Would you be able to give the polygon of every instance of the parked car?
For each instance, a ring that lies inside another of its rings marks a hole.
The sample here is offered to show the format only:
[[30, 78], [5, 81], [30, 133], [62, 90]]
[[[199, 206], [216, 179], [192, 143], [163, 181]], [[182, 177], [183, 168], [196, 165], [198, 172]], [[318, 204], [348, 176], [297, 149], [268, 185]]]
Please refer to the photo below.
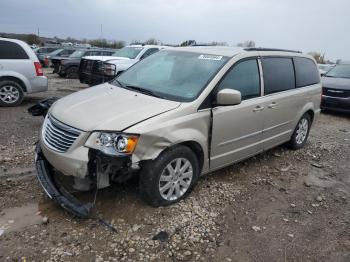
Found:
[[35, 52], [39, 60], [39, 61], [44, 68], [45, 66], [45, 56], [46, 56], [52, 52], [57, 50], [62, 48], [58, 46], [53, 46], [55, 47], [42, 47], [35, 49]]
[[74, 78], [78, 77], [78, 71], [81, 59], [86, 56], [109, 56], [113, 54], [116, 50], [91, 49], [81, 49], [74, 52], [68, 57], [52, 57], [51, 60], [52, 64], [53, 62], [54, 69], [54, 73], [58, 73], [61, 77], [65, 77]]
[[18, 106], [22, 101], [25, 94], [46, 91], [48, 87], [48, 83], [47, 78], [43, 74], [41, 65], [36, 55], [30, 47], [24, 42], [19, 40], [4, 38], [0, 38], [0, 106]]
[[125, 47], [114, 53], [109, 56], [84, 57], [81, 61], [79, 69], [79, 78], [81, 83], [85, 83], [90, 85], [94, 85], [106, 82], [111, 80], [137, 62], [160, 50], [165, 48], [163, 46], [149, 45], [131, 45]]
[[323, 87], [321, 107], [324, 110], [330, 110], [348, 113], [350, 113], [350, 64], [341, 64], [337, 65], [322, 77], [322, 83]]
[[58, 49], [48, 54], [44, 55], [38, 55], [38, 58], [41, 63], [44, 67], [53, 67], [51, 60], [52, 57], [67, 57], [77, 50], [78, 49], [70, 48], [60, 48], [62, 49]]
[[246, 49], [227, 47], [185, 47], [163, 50], [141, 61], [110, 82], [77, 92], [56, 101], [49, 110], [44, 122], [37, 150], [36, 164], [38, 177], [47, 194], [73, 213], [81, 217], [87, 217], [89, 207], [61, 194], [60, 187], [52, 183], [53, 169], [75, 178], [75, 188], [86, 189], [107, 187], [112, 182], [125, 181], [135, 173], [139, 173], [140, 189], [145, 200], [153, 206], [169, 205], [183, 199], [197, 181], [199, 176], [227, 166], [287, 142], [292, 149], [300, 149], [305, 145], [315, 116], [320, 112], [321, 87], [319, 74], [314, 58], [297, 52], [268, 49]]
[[322, 75], [325, 74], [335, 66], [334, 64], [318, 64], [318, 68], [321, 76]]

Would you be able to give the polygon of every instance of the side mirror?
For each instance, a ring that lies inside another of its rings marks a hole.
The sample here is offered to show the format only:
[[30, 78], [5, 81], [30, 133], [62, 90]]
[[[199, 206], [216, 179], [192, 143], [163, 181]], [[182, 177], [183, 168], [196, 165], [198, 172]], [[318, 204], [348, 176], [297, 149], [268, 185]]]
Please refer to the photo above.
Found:
[[216, 104], [224, 106], [225, 105], [236, 105], [241, 103], [241, 92], [231, 89], [223, 89], [219, 91], [216, 96]]

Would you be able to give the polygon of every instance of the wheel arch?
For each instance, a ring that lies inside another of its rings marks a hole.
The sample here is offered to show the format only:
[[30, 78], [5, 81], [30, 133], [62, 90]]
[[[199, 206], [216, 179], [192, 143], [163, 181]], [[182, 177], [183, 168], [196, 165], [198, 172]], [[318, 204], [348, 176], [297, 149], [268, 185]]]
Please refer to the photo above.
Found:
[[3, 75], [5, 76], [0, 76], [0, 81], [8, 80], [13, 81], [17, 83], [22, 87], [23, 91], [24, 92], [28, 92], [27, 86], [23, 80], [24, 79], [22, 79], [17, 76], [7, 75]]
[[304, 113], [309, 115], [311, 119], [311, 123], [313, 123], [315, 114], [316, 113], [312, 110], [310, 109], [308, 110]]
[[315, 115], [315, 107], [313, 103], [311, 102], [308, 103], [304, 105], [304, 106], [299, 112], [296, 116], [294, 120], [293, 126], [296, 127], [296, 126], [301, 118], [304, 114], [309, 114], [311, 118], [311, 122], [313, 122]]
[[176, 143], [167, 144], [169, 145], [162, 148], [158, 148], [158, 150], [154, 151], [152, 155], [147, 155], [150, 156], [145, 159], [139, 159], [141, 162], [146, 161], [151, 161], [157, 158], [162, 154], [163, 154], [171, 149], [172, 149], [179, 146], [185, 146], [191, 150], [194, 153], [198, 160], [200, 170], [200, 174], [203, 169], [205, 169], [205, 161], [206, 155], [203, 146], [198, 142], [194, 140], [188, 140], [184, 141], [180, 141]]
[[200, 171], [201, 172], [203, 168], [204, 162], [204, 152], [202, 146], [197, 142], [192, 140], [190, 141], [186, 141], [173, 145], [173, 147], [180, 145], [181, 145], [185, 146], [189, 148], [193, 151], [196, 156], [198, 160]]

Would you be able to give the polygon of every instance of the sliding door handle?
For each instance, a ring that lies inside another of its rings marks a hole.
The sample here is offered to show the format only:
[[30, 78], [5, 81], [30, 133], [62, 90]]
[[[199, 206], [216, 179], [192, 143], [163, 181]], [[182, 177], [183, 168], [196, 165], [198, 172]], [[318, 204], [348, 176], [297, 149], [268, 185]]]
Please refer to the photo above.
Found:
[[265, 107], [258, 105], [260, 106], [256, 106], [253, 110], [253, 112], [259, 112], [265, 109], [263, 108]]
[[268, 108], [272, 109], [277, 108], [278, 104], [279, 103], [273, 102], [272, 103], [268, 105]]

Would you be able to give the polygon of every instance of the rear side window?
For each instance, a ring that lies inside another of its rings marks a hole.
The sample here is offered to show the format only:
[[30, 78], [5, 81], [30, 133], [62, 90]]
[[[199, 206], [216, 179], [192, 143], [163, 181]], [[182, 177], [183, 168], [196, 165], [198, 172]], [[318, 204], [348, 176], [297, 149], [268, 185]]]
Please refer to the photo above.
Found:
[[317, 68], [315, 63], [310, 59], [307, 58], [295, 57], [294, 60], [296, 76], [296, 86], [298, 87], [302, 87], [319, 83], [320, 81], [319, 72]]
[[16, 43], [11, 42], [7, 41], [0, 40], [0, 59], [29, 59], [28, 55], [26, 53], [22, 47]]
[[292, 58], [274, 58], [262, 58], [263, 72], [264, 80], [265, 94], [271, 94], [292, 89], [296, 88], [295, 87], [295, 79], [294, 68]]
[[232, 89], [240, 91], [242, 96], [242, 100], [244, 100], [260, 96], [260, 78], [258, 65], [257, 60], [253, 59], [254, 60], [248, 60], [237, 63], [239, 64], [234, 65], [232, 69], [226, 74], [218, 86], [218, 90], [227, 89]]

